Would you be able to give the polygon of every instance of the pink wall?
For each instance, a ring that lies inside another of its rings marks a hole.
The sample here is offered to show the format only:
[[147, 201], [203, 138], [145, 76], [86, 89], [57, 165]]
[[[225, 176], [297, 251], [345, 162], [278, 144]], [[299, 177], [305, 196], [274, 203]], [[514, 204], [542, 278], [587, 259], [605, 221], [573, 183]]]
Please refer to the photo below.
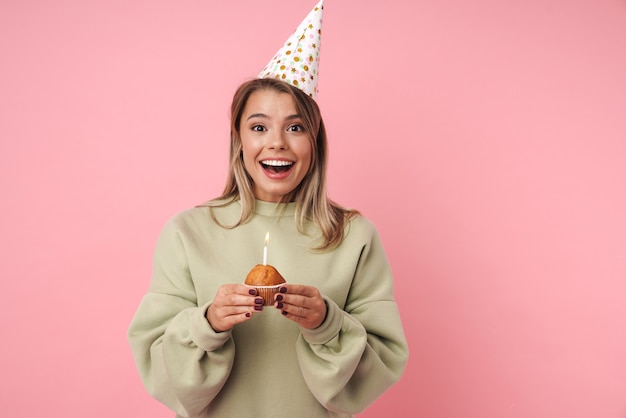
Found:
[[[331, 136], [331, 188], [334, 199], [359, 208], [378, 225], [396, 275], [396, 290], [411, 347], [411, 358], [404, 378], [360, 417], [497, 418], [625, 418], [626, 410], [626, 4], [623, 0], [415, 1], [327, 0], [319, 98]], [[147, 396], [136, 374], [125, 335], [133, 311], [148, 286], [153, 243], [163, 223], [174, 213], [220, 192], [225, 177], [229, 101], [235, 87], [262, 67], [314, 3], [278, 0], [221, 2], [199, 1], [23, 0], [0, 3], [0, 219], [1, 289], [0, 402], [5, 416], [172, 417], [169, 412]]]

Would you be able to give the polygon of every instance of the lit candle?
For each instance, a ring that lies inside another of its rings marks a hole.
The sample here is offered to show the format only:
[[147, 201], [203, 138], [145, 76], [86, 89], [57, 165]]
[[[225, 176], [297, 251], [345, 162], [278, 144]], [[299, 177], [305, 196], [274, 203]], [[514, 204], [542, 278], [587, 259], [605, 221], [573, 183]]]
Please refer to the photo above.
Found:
[[263, 265], [267, 265], [267, 249], [269, 238], [269, 232], [267, 232], [265, 238], [264, 244], [263, 259]]

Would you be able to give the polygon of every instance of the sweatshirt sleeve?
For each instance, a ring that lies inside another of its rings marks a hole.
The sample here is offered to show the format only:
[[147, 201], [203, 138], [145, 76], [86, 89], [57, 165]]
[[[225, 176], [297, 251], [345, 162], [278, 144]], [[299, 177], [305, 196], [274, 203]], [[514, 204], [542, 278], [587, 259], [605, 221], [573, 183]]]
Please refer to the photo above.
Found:
[[372, 225], [370, 237], [362, 247], [347, 301], [344, 310], [329, 298], [325, 298], [328, 309], [327, 317], [321, 326], [313, 330], [302, 329], [296, 348], [301, 368], [308, 386], [318, 401], [330, 410], [350, 414], [359, 413], [402, 377], [408, 357], [408, 349], [393, 291], [392, 274], [381, 241]]
[[202, 412], [219, 392], [230, 374], [235, 352], [231, 332], [216, 333], [205, 318], [210, 301], [202, 306], [197, 306], [197, 299], [187, 259], [184, 241], [176, 222], [170, 221], [164, 228], [157, 241], [154, 258], [152, 282], [149, 291], [141, 301], [129, 328], [128, 337], [138, 370], [145, 387], [151, 395], [181, 416], [192, 417]]

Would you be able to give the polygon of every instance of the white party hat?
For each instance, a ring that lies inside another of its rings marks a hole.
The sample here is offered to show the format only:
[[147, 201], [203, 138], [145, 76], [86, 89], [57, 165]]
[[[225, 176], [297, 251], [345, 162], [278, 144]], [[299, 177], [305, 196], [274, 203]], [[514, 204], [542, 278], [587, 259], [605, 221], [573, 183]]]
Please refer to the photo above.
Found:
[[259, 74], [257, 78], [274, 78], [281, 79], [297, 87], [313, 98], [316, 99], [320, 47], [323, 5], [323, 0], [321, 0], [309, 13], [281, 48]]

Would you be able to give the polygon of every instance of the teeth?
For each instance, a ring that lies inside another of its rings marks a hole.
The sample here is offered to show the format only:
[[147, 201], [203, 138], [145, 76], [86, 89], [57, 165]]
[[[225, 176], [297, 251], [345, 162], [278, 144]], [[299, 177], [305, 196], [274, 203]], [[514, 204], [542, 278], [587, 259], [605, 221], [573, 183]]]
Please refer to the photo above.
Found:
[[281, 160], [265, 160], [261, 162], [265, 165], [272, 166], [288, 166], [293, 164], [293, 162]]

